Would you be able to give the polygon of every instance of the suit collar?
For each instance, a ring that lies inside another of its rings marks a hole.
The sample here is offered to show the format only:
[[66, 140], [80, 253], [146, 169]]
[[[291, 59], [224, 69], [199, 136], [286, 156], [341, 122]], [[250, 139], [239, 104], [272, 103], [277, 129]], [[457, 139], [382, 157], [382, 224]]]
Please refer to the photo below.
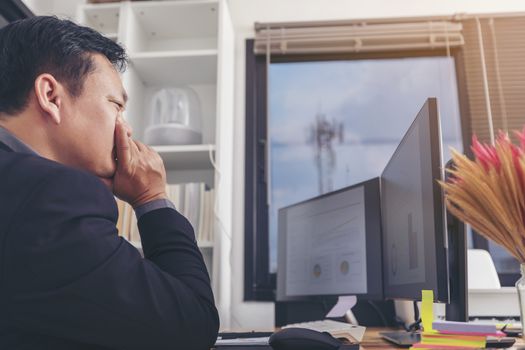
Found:
[[31, 147], [26, 144], [5, 128], [0, 125], [0, 144], [3, 144], [4, 147], [0, 147], [4, 150], [6, 146], [8, 151], [20, 153], [25, 153], [34, 155], [38, 155], [38, 153], [34, 151]]
[[13, 150], [5, 144], [4, 143], [0, 141], [0, 150], [3, 150], [9, 152], [13, 152]]

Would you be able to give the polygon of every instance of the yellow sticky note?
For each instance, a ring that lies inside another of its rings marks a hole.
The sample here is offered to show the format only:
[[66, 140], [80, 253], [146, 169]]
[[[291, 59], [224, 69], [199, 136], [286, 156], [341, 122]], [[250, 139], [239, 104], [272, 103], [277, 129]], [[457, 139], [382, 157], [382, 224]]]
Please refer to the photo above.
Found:
[[433, 302], [434, 298], [433, 294], [433, 290], [422, 290], [422, 301], [421, 316], [424, 332], [432, 332], [432, 324], [434, 319], [433, 310]]

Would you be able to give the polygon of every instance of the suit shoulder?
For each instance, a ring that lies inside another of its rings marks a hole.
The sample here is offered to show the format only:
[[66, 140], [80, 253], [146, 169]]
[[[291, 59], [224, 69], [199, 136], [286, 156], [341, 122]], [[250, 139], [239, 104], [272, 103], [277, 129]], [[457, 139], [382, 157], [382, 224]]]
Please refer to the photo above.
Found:
[[33, 155], [11, 153], [11, 159], [0, 163], [0, 169], [3, 168], [2, 172], [5, 179], [16, 187], [22, 187], [33, 193], [42, 193], [49, 196], [55, 197], [64, 195], [78, 197], [94, 197], [113, 198], [112, 194], [101, 181], [95, 176], [83, 170], [73, 168], [45, 158]]
[[11, 157], [9, 164], [5, 164], [14, 173], [20, 174], [24, 173], [31, 174], [36, 180], [44, 178], [53, 173], [74, 172], [78, 172], [80, 171], [52, 160], [42, 157], [30, 154], [13, 153], [15, 152], [9, 154]]
[[[89, 216], [103, 218], [116, 222], [118, 215], [118, 209], [113, 195], [100, 179], [88, 172], [72, 168], [47, 159], [32, 155], [24, 154], [6, 154], [0, 151], [0, 173], [2, 177], [0, 184], [0, 233], [12, 225], [18, 224], [28, 218], [32, 220], [45, 212], [47, 217], [58, 217], [65, 218]], [[50, 209], [53, 214], [49, 214]]]

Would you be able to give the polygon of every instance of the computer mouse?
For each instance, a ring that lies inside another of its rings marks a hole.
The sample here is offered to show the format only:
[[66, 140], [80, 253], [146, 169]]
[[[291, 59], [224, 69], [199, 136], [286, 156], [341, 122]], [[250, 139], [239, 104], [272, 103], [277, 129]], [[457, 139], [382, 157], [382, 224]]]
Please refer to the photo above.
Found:
[[285, 328], [273, 334], [269, 339], [269, 343], [273, 350], [338, 350], [342, 342], [325, 332], [320, 332], [303, 328]]

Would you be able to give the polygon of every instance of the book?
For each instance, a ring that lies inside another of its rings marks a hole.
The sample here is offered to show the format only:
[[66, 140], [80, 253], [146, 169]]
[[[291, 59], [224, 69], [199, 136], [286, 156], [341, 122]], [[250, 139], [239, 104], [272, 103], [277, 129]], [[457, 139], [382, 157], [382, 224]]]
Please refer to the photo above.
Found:
[[[498, 331], [494, 333], [486, 333], [470, 332], [467, 334], [471, 335], [476, 336], [483, 336], [488, 337], [486, 336], [499, 337], [504, 337], [507, 335], [506, 334], [500, 331]], [[465, 334], [465, 333], [450, 331], [442, 331], [439, 333], [443, 334], [452, 335], [458, 335]]]
[[438, 345], [426, 344], [418, 343], [413, 345], [410, 349], [424, 349], [441, 350], [439, 349], [448, 350], [472, 350], [472, 347], [466, 347], [450, 345], [449, 346], [445, 345]]
[[472, 333], [493, 334], [497, 333], [496, 325], [492, 324], [480, 324], [464, 322], [444, 321], [436, 321], [432, 323], [432, 328], [437, 331], [443, 332], [445, 331], [449, 332], [464, 333]]
[[118, 218], [117, 223], [116, 225], [119, 236], [122, 236], [124, 232], [123, 231], [122, 229], [123, 221], [125, 206], [126, 203], [122, 201], [117, 198], [115, 198], [117, 206], [118, 212]]
[[[205, 183], [189, 183], [185, 184], [166, 185], [166, 193], [169, 199], [173, 202], [176, 210], [188, 219], [194, 228], [195, 236], [198, 242], [208, 244], [213, 241], [214, 203], [215, 200], [214, 189], [207, 189]], [[140, 245], [141, 241], [135, 213], [132, 207], [128, 203], [116, 198], [119, 215], [117, 223], [117, 228], [119, 235], [136, 245]]]
[[486, 336], [473, 335], [465, 334], [444, 334], [436, 332], [423, 332], [422, 337], [421, 344], [427, 345], [450, 346], [455, 346], [473, 348], [484, 348], [486, 345]]

